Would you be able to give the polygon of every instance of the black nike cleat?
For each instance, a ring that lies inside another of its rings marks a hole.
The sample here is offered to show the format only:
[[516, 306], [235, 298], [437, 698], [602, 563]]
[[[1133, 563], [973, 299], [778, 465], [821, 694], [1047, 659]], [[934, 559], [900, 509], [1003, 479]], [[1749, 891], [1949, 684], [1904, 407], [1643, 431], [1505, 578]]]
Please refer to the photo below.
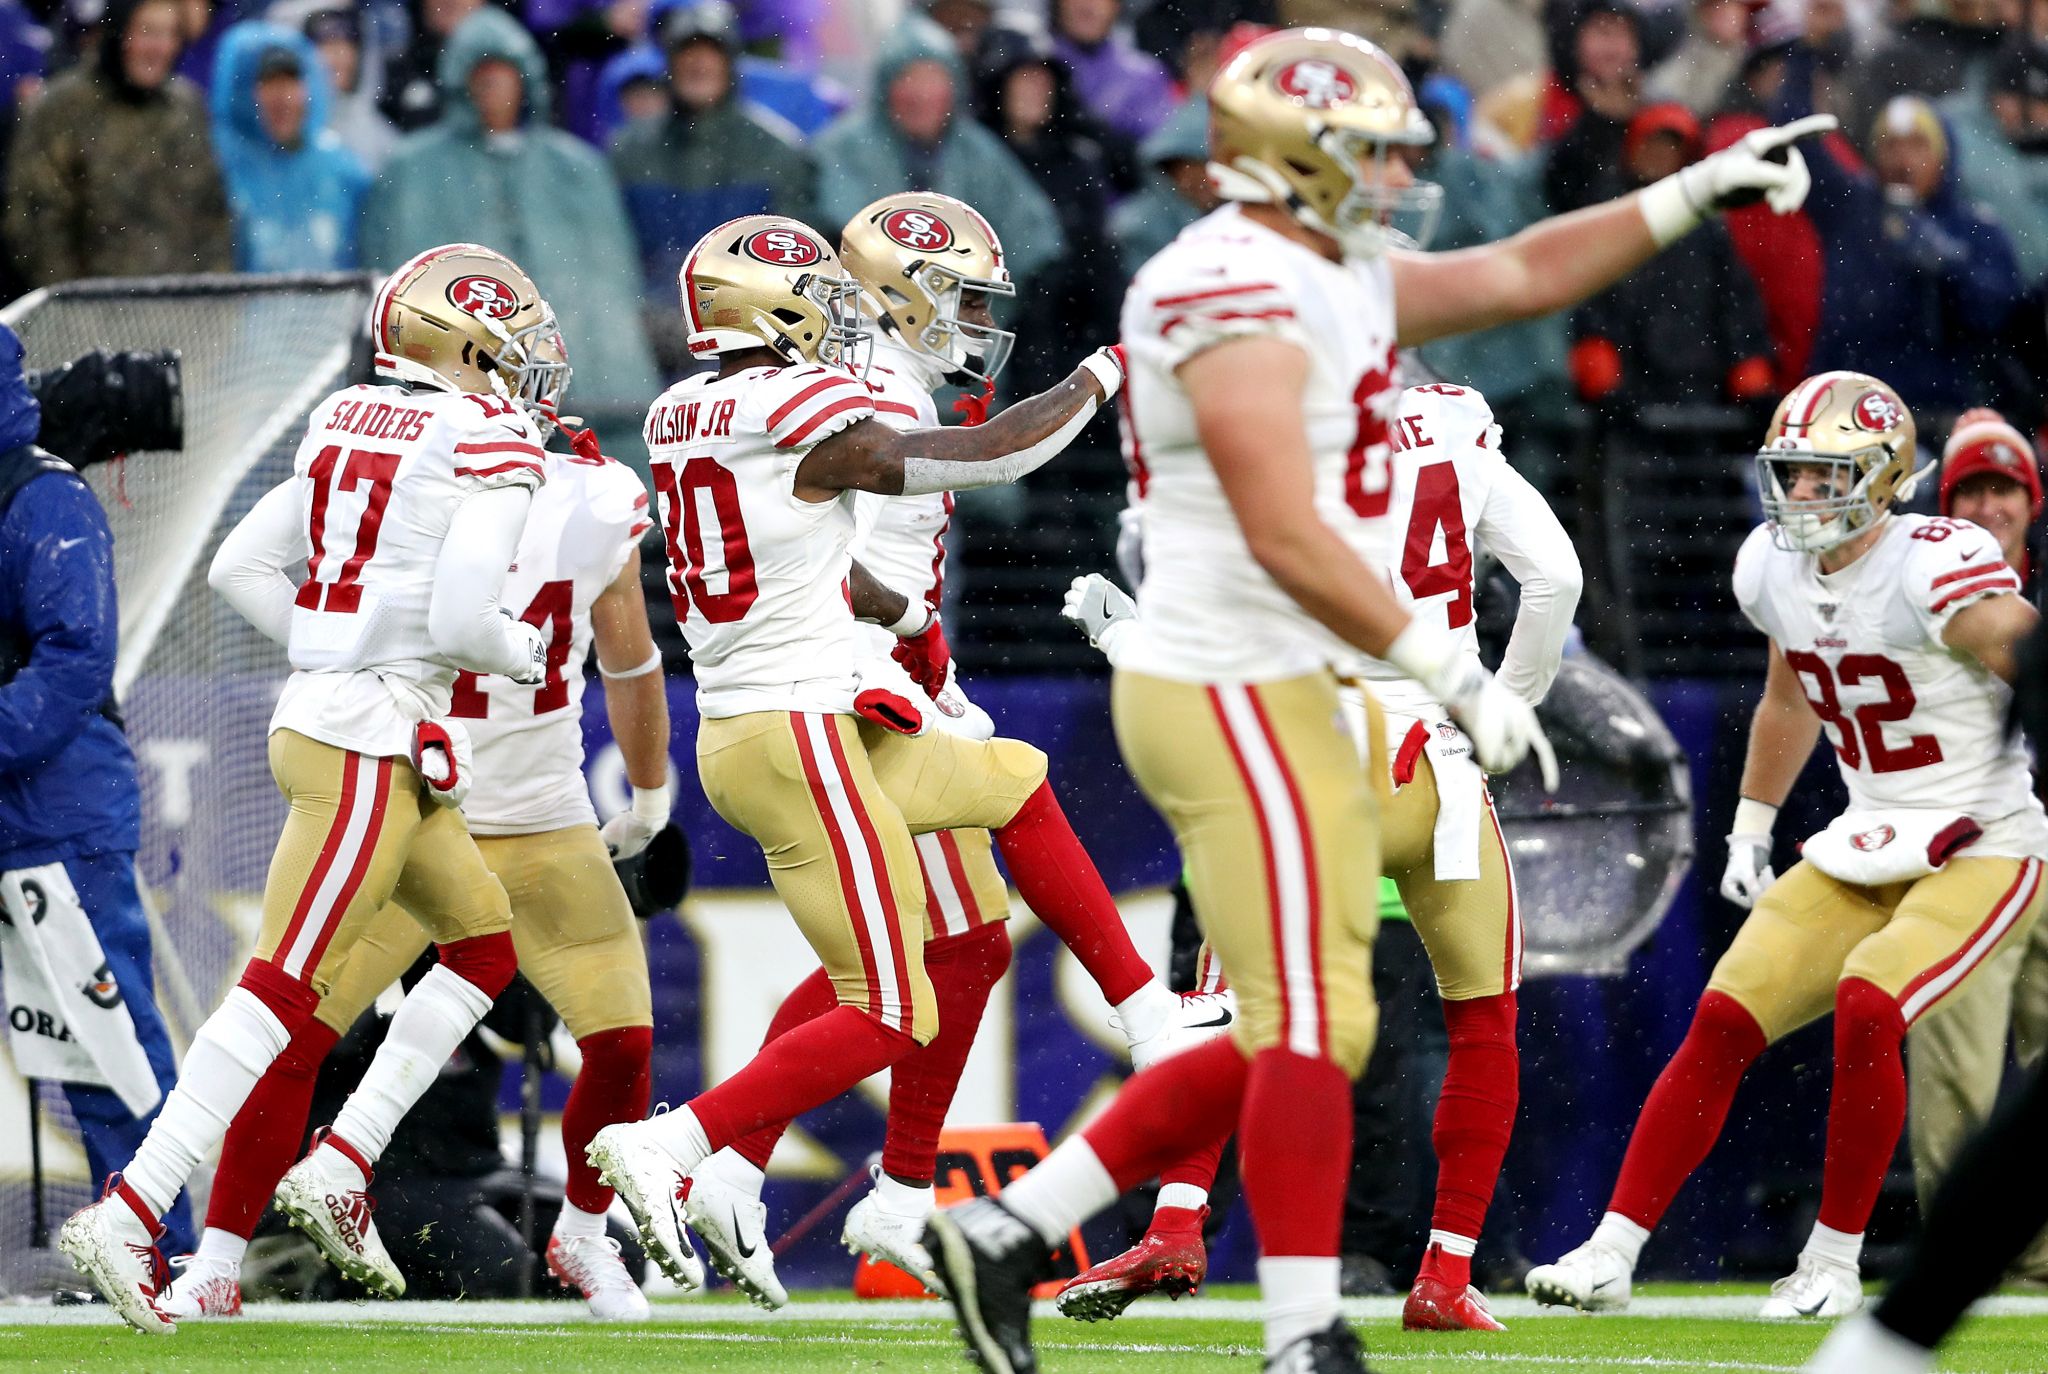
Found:
[[1030, 1339], [1031, 1289], [1052, 1275], [1052, 1251], [1033, 1229], [992, 1198], [980, 1198], [933, 1214], [923, 1238], [946, 1296], [953, 1302], [959, 1328], [974, 1362], [988, 1374], [1036, 1374], [1038, 1367]]
[[1365, 1350], [1347, 1323], [1340, 1317], [1324, 1330], [1296, 1340], [1266, 1361], [1264, 1368], [1267, 1374], [1372, 1374], [1365, 1362]]

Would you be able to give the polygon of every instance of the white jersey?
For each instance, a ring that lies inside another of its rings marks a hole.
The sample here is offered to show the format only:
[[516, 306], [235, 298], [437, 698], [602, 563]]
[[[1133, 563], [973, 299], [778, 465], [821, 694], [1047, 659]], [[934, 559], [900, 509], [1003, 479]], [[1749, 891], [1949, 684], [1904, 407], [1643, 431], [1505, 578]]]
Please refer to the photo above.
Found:
[[[1498, 559], [1522, 587], [1521, 607], [1499, 671], [1502, 684], [1532, 703], [1541, 701], [1557, 673], [1582, 577], [1570, 538], [1538, 492], [1506, 462], [1491, 409], [1476, 389], [1436, 383], [1402, 391], [1396, 409], [1385, 514], [1345, 519], [1337, 528], [1367, 565], [1385, 571], [1396, 598], [1412, 614], [1448, 631], [1459, 651], [1477, 660], [1474, 553], [1482, 549]], [[1381, 660], [1357, 653], [1345, 671], [1364, 680], [1389, 714], [1441, 719], [1444, 711], [1424, 687]]]
[[1973, 524], [1903, 513], [1888, 518], [1874, 546], [1836, 574], [1821, 573], [1816, 557], [1775, 547], [1768, 525], [1755, 529], [1736, 558], [1735, 595], [1746, 617], [1778, 646], [1822, 721], [1855, 810], [1918, 809], [1965, 814], [1985, 828], [1969, 854], [2033, 858], [2048, 852], [2048, 823], [2032, 790], [2027, 752], [2003, 727], [2010, 689], [1973, 659], [1947, 649], [1941, 638], [1953, 614], [1987, 596], [2018, 593], [2021, 585], [1991, 534]]
[[869, 388], [844, 370], [812, 364], [748, 369], [723, 379], [707, 373], [683, 380], [655, 400], [644, 426], [668, 557], [670, 591], [695, 664], [700, 715], [715, 719], [768, 710], [849, 714], [857, 691], [856, 628], [845, 589], [854, 523], [851, 491], [819, 504], [802, 500], [793, 491], [796, 470], [811, 447], [876, 412]]
[[309, 558], [293, 612], [288, 651], [295, 672], [280, 697], [271, 725], [374, 756], [406, 756], [416, 722], [446, 714], [456, 666], [438, 655], [427, 626], [436, 565], [455, 512], [471, 494], [502, 487], [541, 488], [544, 456], [537, 427], [520, 408], [491, 396], [359, 385], [334, 394], [313, 411], [293, 465]]
[[633, 470], [620, 462], [550, 453], [547, 485], [537, 494], [502, 594], [503, 605], [547, 636], [546, 676], [539, 685], [523, 685], [498, 675], [458, 674], [450, 714], [465, 725], [474, 748], [472, 788], [462, 809], [470, 831], [483, 835], [524, 834], [597, 823], [583, 772], [582, 699], [586, 683], [583, 669], [593, 645], [592, 606], [615, 580], [650, 522], [647, 491]]
[[1397, 392], [1394, 383], [1395, 314], [1391, 268], [1385, 256], [1337, 263], [1248, 219], [1236, 206], [1226, 206], [1191, 225], [1140, 270], [1127, 293], [1120, 323], [1130, 369], [1124, 393], [1126, 450], [1142, 520], [1145, 574], [1137, 596], [1142, 615], [1117, 658], [1131, 670], [1182, 681], [1247, 682], [1300, 676], [1343, 658], [1349, 651], [1278, 586], [1253, 558], [1195, 429], [1192, 405], [1175, 369], [1208, 347], [1242, 336], [1271, 336], [1297, 343], [1310, 355], [1302, 409], [1312, 453], [1316, 506], [1334, 528], [1347, 516], [1384, 515], [1389, 503], [1390, 428]]
[[[943, 597], [945, 542], [955, 505], [952, 493], [894, 496], [863, 492], [856, 495], [856, 530], [851, 555], [886, 586], [937, 613]], [[864, 376], [879, 420], [897, 430], [938, 428], [940, 422], [929, 389], [940, 381], [935, 368], [889, 339], [876, 339], [874, 361]], [[858, 633], [865, 653], [888, 655], [897, 638], [881, 625], [859, 624]]]

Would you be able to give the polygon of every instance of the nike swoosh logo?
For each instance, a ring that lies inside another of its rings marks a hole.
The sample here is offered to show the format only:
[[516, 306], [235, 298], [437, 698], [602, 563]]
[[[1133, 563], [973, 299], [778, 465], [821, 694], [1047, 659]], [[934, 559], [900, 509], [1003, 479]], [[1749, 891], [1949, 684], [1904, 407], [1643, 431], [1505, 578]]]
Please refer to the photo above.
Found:
[[742, 1258], [751, 1258], [755, 1252], [755, 1247], [744, 1242], [736, 1209], [731, 1212], [734, 1239], [736, 1248]]
[[1230, 1025], [1233, 1020], [1233, 1014], [1228, 1010], [1224, 1010], [1215, 1018], [1209, 1021], [1190, 1023], [1190, 1029], [1216, 1028]]
[[669, 1200], [672, 1219], [675, 1225], [679, 1237], [687, 1234], [687, 1225], [678, 1200], [672, 1194]]
[[1827, 1300], [1825, 1294], [1809, 1307], [1804, 1307], [1794, 1304], [1794, 1309], [1802, 1315], [1811, 1317], [1818, 1314], [1824, 1306]]
[[1597, 1293], [1611, 1286], [1616, 1281], [1611, 1278], [1599, 1282], [1593, 1285], [1589, 1291], [1593, 1293]]
[[70, 539], [58, 541], [55, 547], [57, 552], [62, 552], [85, 542], [85, 537], [75, 537]]

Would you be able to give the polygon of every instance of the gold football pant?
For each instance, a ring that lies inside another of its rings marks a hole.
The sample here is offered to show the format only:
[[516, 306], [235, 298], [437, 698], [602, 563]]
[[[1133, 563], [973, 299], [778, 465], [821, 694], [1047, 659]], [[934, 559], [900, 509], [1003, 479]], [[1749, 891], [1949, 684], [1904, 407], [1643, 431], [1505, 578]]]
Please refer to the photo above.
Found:
[[[596, 826], [582, 825], [531, 834], [475, 837], [485, 864], [507, 890], [512, 914], [512, 936], [522, 974], [542, 993], [577, 1041], [607, 1030], [652, 1024], [648, 971], [641, 934]], [[379, 911], [346, 955], [315, 1015], [340, 1035], [421, 956], [430, 941], [400, 902]]]
[[512, 917], [505, 890], [487, 868], [459, 813], [429, 800], [409, 762], [399, 758], [372, 758], [281, 729], [269, 735], [271, 771], [291, 807], [267, 874], [257, 958], [326, 997], [341, 959], [387, 902], [397, 900], [435, 943], [443, 943], [505, 931]]
[[1416, 760], [1412, 779], [1398, 786], [1383, 809], [1383, 860], [1386, 874], [1395, 880], [1411, 920], [1426, 949], [1444, 1001], [1460, 1001], [1496, 996], [1515, 990], [1521, 979], [1522, 932], [1512, 873], [1498, 821], [1488, 796], [1479, 832], [1480, 876], [1475, 880], [1443, 881], [1435, 877], [1435, 831], [1439, 800], [1433, 765], [1426, 753]]
[[1969, 980], [2002, 948], [2025, 937], [2044, 903], [2041, 860], [1965, 856], [1914, 882], [1867, 888], [1839, 882], [1802, 861], [1766, 889], [1713, 972], [1708, 988], [1732, 997], [1753, 1015], [1771, 1043], [1834, 1010], [1836, 985], [1849, 977], [1868, 981], [1896, 1000], [1908, 1027]]
[[1370, 1049], [1376, 1025], [1370, 970], [1380, 852], [1379, 801], [1339, 716], [1336, 679], [1328, 672], [1256, 685], [1204, 686], [1118, 671], [1113, 682], [1113, 714], [1119, 745], [1137, 783], [1175, 831], [1196, 915], [1237, 992], [1237, 1043], [1248, 1054], [1275, 1047], [1332, 1060], [1355, 1077]]
[[776, 890], [826, 968], [841, 1003], [863, 1008], [885, 1025], [927, 1044], [937, 1031], [937, 1013], [922, 953], [928, 917], [914, 834], [960, 829], [996, 829], [1007, 823], [1045, 780], [1045, 756], [1016, 740], [970, 741], [937, 730], [911, 739], [846, 716], [818, 713], [760, 712], [700, 722], [697, 745], [700, 774], [707, 797], [722, 818], [760, 843]]
[[915, 834], [914, 838], [923, 875], [926, 898], [926, 940], [967, 934], [990, 923], [1009, 919], [1008, 887], [994, 861], [992, 836], [985, 828]]

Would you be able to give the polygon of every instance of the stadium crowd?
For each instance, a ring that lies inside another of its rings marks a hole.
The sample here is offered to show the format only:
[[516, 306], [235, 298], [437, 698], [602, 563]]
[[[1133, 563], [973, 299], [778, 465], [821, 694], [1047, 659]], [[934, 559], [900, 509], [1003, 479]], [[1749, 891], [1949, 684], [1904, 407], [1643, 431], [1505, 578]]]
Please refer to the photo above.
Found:
[[1128, 272], [1215, 201], [1202, 171], [1202, 87], [1220, 59], [1267, 24], [1327, 23], [1368, 35], [1403, 62], [1441, 134], [1424, 174], [1448, 188], [1433, 247], [1473, 244], [1654, 180], [1757, 127], [1819, 109], [1839, 114], [1844, 128], [1812, 159], [1817, 193], [1801, 216], [1738, 213], [1575, 312], [1432, 347], [1427, 361], [1450, 378], [1480, 380], [1508, 418], [1578, 406], [1767, 401], [1809, 372], [1846, 366], [1889, 377], [1915, 409], [1948, 414], [1988, 401], [2037, 429], [2048, 345], [2048, 5], [2035, 0], [1697, 0], [1692, 4], [1583, 0], [908, 0], [908, 12], [821, 0], [419, 0], [415, 2], [7, 0], [0, 4], [0, 98], [6, 121], [6, 291], [80, 277], [213, 270], [389, 269], [432, 242], [475, 237], [516, 255], [549, 284], [577, 359], [580, 404], [632, 407], [689, 365], [671, 306], [680, 255], [708, 226], [742, 213], [773, 211], [832, 225], [881, 192], [907, 185], [947, 191], [983, 209], [1004, 238], [1020, 291], [1022, 355], [1005, 382], [1018, 395], [1046, 382], [1070, 340], [1110, 336]]

